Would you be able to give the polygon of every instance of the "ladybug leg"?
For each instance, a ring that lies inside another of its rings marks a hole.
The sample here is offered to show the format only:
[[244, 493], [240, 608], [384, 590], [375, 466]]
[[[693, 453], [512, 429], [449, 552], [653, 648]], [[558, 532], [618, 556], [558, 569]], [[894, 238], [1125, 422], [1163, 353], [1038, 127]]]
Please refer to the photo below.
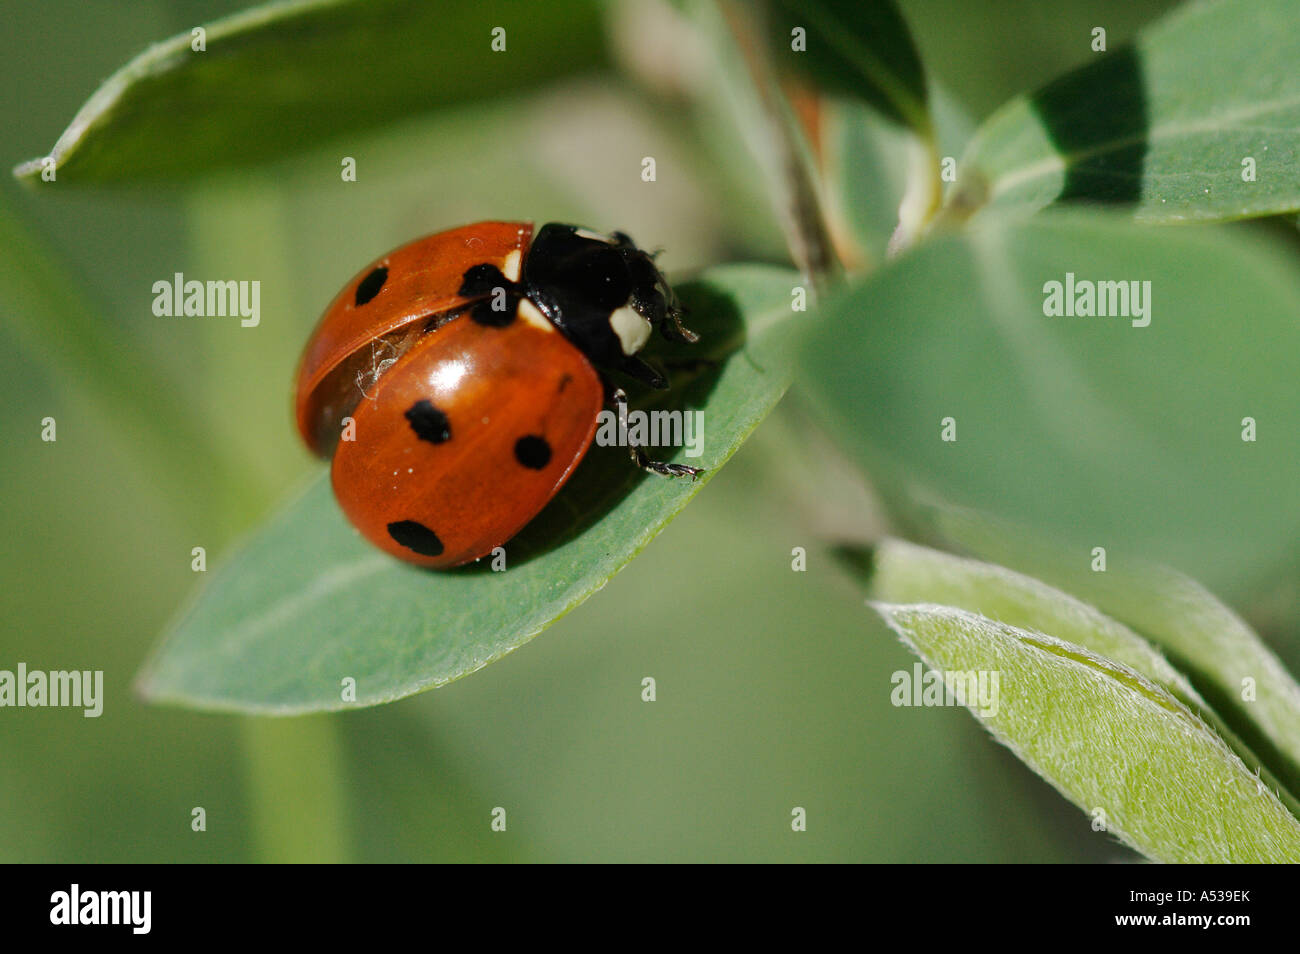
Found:
[[660, 324], [661, 333], [666, 339], [686, 343], [695, 343], [699, 341], [699, 335], [684, 325], [681, 318], [688, 312], [681, 304], [672, 288], [668, 284], [661, 274], [658, 274], [658, 289], [662, 297], [664, 312], [667, 321]]
[[699, 335], [684, 325], [681, 318], [688, 312], [680, 303], [674, 292], [660, 274], [658, 285], [663, 302], [664, 316], [667, 320], [660, 323], [661, 334], [667, 340], [693, 344], [699, 341]]
[[[705, 470], [686, 465], [671, 463], [650, 459], [639, 446], [629, 440], [628, 447], [630, 457], [637, 468], [664, 476], [681, 478], [687, 477], [694, 481]], [[612, 400], [618, 409], [619, 422], [623, 425], [622, 430], [626, 434], [627, 402], [626, 393], [619, 387], [612, 393]]]
[[629, 449], [631, 458], [635, 465], [641, 469], [668, 477], [689, 477], [693, 482], [705, 469], [649, 459], [640, 448], [630, 444]]
[[[674, 299], [667, 307], [665, 314], [668, 321], [660, 325], [661, 333], [667, 340], [685, 343], [695, 343], [699, 341], [699, 335], [682, 324], [681, 317], [685, 313], [685, 309], [678, 305]], [[671, 331], [668, 323], [671, 322]]]

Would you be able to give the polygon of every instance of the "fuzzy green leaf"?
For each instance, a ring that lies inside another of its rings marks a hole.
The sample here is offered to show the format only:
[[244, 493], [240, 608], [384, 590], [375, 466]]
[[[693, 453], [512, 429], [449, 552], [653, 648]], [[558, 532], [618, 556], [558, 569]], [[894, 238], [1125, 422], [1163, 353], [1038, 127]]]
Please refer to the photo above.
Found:
[[1111, 553], [1107, 572], [1097, 573], [1065, 557], [1059, 549], [1023, 529], [965, 509], [940, 507], [931, 511], [935, 525], [946, 538], [979, 556], [1027, 572], [1067, 590], [1132, 627], [1163, 648], [1197, 684], [1218, 714], [1293, 792], [1300, 792], [1300, 686], [1275, 654], [1243, 619], [1196, 581], [1167, 567], [1153, 565], [1127, 552]]
[[998, 674], [997, 691], [984, 700], [962, 699], [996, 738], [1112, 834], [1153, 860], [1174, 863], [1300, 862], [1300, 823], [1215, 733], [1172, 694], [1133, 669], [1058, 638], [1004, 624], [973, 613], [937, 605], [876, 604], [879, 614], [950, 688], [963, 683], [959, 673]]
[[[1208, 723], [1265, 782], [1294, 814], [1299, 807], [1292, 793], [1272, 773], [1262, 757], [1245, 742], [1158, 649], [1133, 630], [1082, 601], [1035, 578], [1002, 567], [891, 539], [874, 548], [871, 590], [876, 599], [892, 603], [935, 603], [953, 606], [1022, 628], [1051, 634], [1136, 670], [1171, 694]], [[1244, 639], [1239, 629], [1227, 628], [1216, 632], [1217, 640], [1207, 640], [1196, 616], [1171, 616], [1164, 618], [1170, 638], [1166, 642], [1173, 650], [1191, 644], [1199, 648], [1198, 661], [1217, 671], [1246, 657], [1257, 663], [1267, 703], [1260, 712], [1292, 728], [1300, 719], [1299, 690], [1256, 638]], [[1159, 589], [1146, 592], [1146, 602], [1161, 605]], [[1258, 652], [1270, 655], [1273, 668], [1258, 665]], [[1289, 703], [1292, 708], [1279, 714], [1279, 703]]]
[[1137, 670], [1187, 704], [1204, 705], [1186, 679], [1153, 647], [1135, 633], [1088, 605], [1035, 579], [995, 565], [963, 558], [894, 539], [885, 539], [875, 549], [870, 583], [874, 598], [889, 603], [934, 603], [958, 607], [1020, 628], [1049, 633]]

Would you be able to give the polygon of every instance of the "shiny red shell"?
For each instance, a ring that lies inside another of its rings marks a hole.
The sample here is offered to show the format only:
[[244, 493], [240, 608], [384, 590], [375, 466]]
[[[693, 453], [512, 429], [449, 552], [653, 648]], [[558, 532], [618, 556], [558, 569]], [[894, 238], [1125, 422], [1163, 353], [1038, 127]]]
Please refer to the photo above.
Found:
[[[604, 397], [601, 379], [584, 354], [528, 305], [506, 322], [479, 323], [468, 311], [469, 300], [458, 294], [465, 271], [478, 264], [493, 264], [515, 280], [534, 231], [529, 223], [486, 222], [432, 235], [396, 249], [361, 271], [328, 307], [304, 353], [297, 377], [296, 410], [299, 432], [310, 449], [324, 457], [333, 454], [332, 481], [337, 500], [348, 518], [370, 542], [402, 560], [433, 568], [453, 567], [485, 556], [524, 527], [562, 487], [591, 444]], [[386, 268], [381, 285], [374, 276]]]
[[[325, 310], [301, 358], [296, 378], [296, 419], [300, 435], [314, 453], [327, 457], [339, 435], [339, 421], [346, 413], [344, 406], [356, 400], [353, 391], [356, 373], [370, 371], [370, 357], [401, 332], [431, 315], [445, 314], [467, 303], [458, 293], [464, 271], [475, 263], [491, 263], [504, 270], [512, 253], [526, 254], [533, 232], [532, 223], [484, 222], [430, 235], [407, 244], [372, 262], [349, 282]], [[380, 267], [388, 271], [382, 288], [363, 305], [356, 305], [358, 287]]]

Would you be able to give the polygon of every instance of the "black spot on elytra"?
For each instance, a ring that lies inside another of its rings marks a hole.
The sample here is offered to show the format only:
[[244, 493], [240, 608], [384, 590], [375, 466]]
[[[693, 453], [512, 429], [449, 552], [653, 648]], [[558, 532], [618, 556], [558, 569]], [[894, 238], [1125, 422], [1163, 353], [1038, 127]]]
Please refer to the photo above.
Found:
[[382, 265], [372, 270], [357, 286], [355, 296], [355, 305], [359, 307], [368, 303], [378, 294], [385, 284], [389, 270]]
[[519, 299], [511, 295], [505, 295], [504, 308], [498, 310], [492, 306], [501, 300], [495, 296], [476, 303], [470, 310], [470, 316], [473, 321], [481, 325], [500, 328], [510, 325], [516, 317]]
[[438, 409], [426, 398], [414, 403], [404, 414], [418, 438], [436, 444], [450, 440], [452, 435], [449, 421], [445, 413]]
[[489, 294], [497, 287], [510, 289], [515, 285], [508, 280], [496, 265], [485, 263], [470, 267], [463, 275], [462, 282], [458, 294], [463, 297], [477, 297]]
[[433, 531], [419, 522], [407, 520], [387, 524], [387, 530], [394, 541], [420, 555], [436, 558], [444, 552], [443, 543]]
[[543, 437], [535, 435], [527, 435], [516, 442], [514, 450], [517, 461], [525, 467], [537, 470], [543, 469], [550, 461], [552, 454], [550, 445]]

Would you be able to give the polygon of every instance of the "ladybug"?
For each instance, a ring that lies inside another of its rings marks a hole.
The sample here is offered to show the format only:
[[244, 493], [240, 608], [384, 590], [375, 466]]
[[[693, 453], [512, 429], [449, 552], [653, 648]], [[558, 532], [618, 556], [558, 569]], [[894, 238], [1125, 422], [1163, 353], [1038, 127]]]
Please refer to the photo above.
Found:
[[[332, 461], [332, 488], [345, 515], [369, 541], [396, 557], [428, 568], [448, 568], [480, 559], [515, 535], [554, 497], [586, 454], [608, 396], [625, 414], [626, 395], [606, 384], [605, 372], [619, 372], [658, 390], [668, 387], [665, 377], [637, 355], [656, 328], [668, 340], [692, 343], [699, 337], [681, 323], [682, 308], [652, 258], [621, 231], [606, 235], [572, 225], [519, 223], [489, 221], [437, 233], [406, 244], [375, 261], [348, 283], [324, 313], [301, 358], [296, 379], [296, 425], [309, 450]], [[635, 465], [664, 476], [696, 478], [700, 469], [650, 460], [639, 447], [628, 448]]]

